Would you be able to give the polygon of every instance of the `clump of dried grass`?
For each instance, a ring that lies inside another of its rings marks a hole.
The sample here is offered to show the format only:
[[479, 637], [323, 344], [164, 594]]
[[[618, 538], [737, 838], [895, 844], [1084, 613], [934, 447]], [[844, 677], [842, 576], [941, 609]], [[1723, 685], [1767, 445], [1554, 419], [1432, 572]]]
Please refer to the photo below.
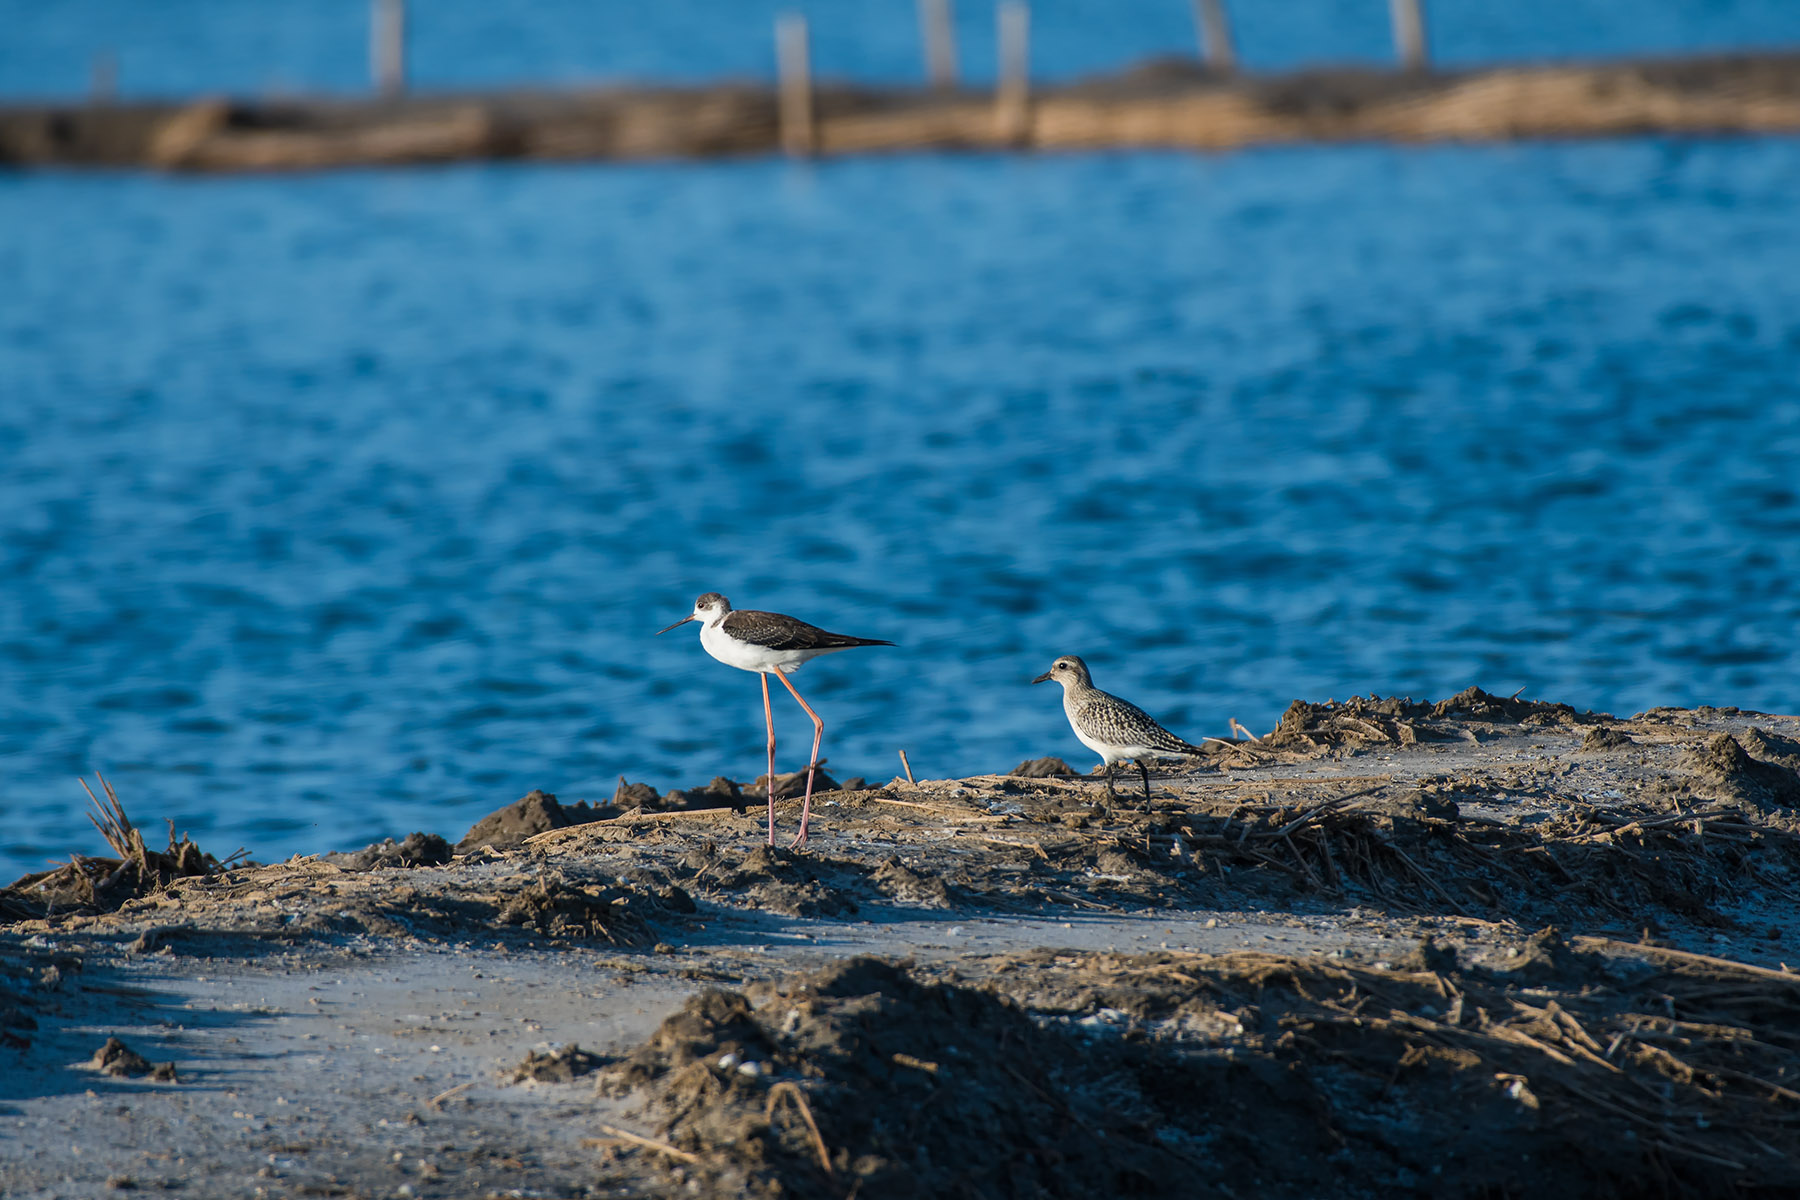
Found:
[[43, 918], [59, 913], [112, 911], [130, 900], [164, 891], [177, 879], [211, 876], [247, 859], [247, 851], [241, 848], [222, 860], [205, 852], [185, 834], [178, 837], [171, 819], [166, 850], [152, 850], [128, 815], [111, 784], [95, 772], [104, 800], [82, 779], [93, 809], [88, 817], [113, 852], [112, 857], [72, 855], [69, 864], [47, 871], [28, 874], [0, 892], [0, 922]]

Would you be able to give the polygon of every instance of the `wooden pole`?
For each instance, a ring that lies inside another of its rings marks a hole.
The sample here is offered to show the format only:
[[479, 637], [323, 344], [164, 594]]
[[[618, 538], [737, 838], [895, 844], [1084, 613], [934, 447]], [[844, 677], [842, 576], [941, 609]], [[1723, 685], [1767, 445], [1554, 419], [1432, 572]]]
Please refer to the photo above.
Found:
[[406, 84], [406, 63], [405, 59], [406, 25], [405, 0], [372, 0], [373, 7], [371, 31], [371, 63], [375, 89], [383, 96], [396, 96], [404, 92]]
[[1209, 68], [1221, 73], [1230, 74], [1236, 71], [1236, 53], [1228, 16], [1222, 0], [1192, 0], [1202, 59]]
[[102, 50], [95, 55], [91, 63], [90, 102], [96, 105], [107, 105], [116, 101], [118, 69], [116, 55], [110, 50]]
[[918, 7], [922, 38], [924, 44], [928, 79], [933, 88], [949, 90], [956, 86], [958, 73], [952, 7], [952, 0], [919, 0]]
[[779, 107], [781, 142], [787, 154], [794, 157], [807, 157], [814, 153], [816, 144], [810, 70], [807, 20], [803, 15], [790, 13], [778, 17], [776, 31], [779, 83]]
[[997, 9], [998, 73], [995, 116], [997, 136], [1004, 142], [1017, 143], [1027, 136], [1029, 124], [1029, 9], [1024, 0], [1003, 0]]
[[1397, 53], [1402, 69], [1409, 71], [1424, 71], [1427, 65], [1426, 28], [1422, 0], [1389, 0]]

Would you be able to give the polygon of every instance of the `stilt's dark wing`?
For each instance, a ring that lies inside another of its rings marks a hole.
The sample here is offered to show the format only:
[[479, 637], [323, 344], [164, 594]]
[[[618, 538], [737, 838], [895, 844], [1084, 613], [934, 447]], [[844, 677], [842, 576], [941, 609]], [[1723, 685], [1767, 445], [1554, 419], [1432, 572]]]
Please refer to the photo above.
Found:
[[783, 614], [737, 609], [726, 616], [723, 623], [725, 631], [738, 640], [776, 650], [823, 650], [875, 645], [894, 645], [887, 640], [867, 639], [832, 633]]

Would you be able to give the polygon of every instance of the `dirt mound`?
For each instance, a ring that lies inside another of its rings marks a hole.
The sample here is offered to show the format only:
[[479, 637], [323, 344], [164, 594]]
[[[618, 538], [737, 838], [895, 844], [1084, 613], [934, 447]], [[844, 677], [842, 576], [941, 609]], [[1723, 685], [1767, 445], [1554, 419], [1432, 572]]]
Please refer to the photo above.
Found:
[[1078, 773], [1059, 757], [1043, 757], [1024, 761], [1007, 773], [1014, 777], [1031, 778], [1074, 777]]
[[324, 860], [345, 870], [360, 871], [391, 867], [408, 868], [445, 865], [451, 861], [452, 851], [447, 841], [440, 835], [416, 831], [398, 842], [391, 838], [370, 845], [359, 851], [329, 853], [322, 856]]
[[1800, 740], [1790, 738], [1753, 726], [1740, 741], [1743, 748], [1752, 757], [1800, 771]]
[[58, 912], [111, 912], [133, 899], [164, 891], [178, 879], [216, 875], [243, 857], [241, 849], [223, 861], [204, 852], [184, 834], [178, 840], [173, 822], [168, 822], [168, 849], [151, 851], [120, 803], [111, 785], [97, 775], [106, 798], [104, 804], [89, 791], [95, 810], [89, 817], [114, 851], [116, 857], [73, 856], [67, 865], [48, 871], [27, 874], [0, 892], [0, 923], [44, 918]]
[[629, 889], [580, 886], [553, 879], [544, 879], [512, 896], [499, 910], [498, 920], [505, 925], [528, 926], [553, 937], [603, 940], [615, 944], [642, 944], [650, 940], [650, 929], [645, 915], [631, 905], [633, 895]]
[[[1699, 794], [1760, 809], [1789, 809], [1800, 805], [1800, 774], [1788, 767], [1752, 758], [1731, 734], [1721, 733], [1710, 738], [1705, 746], [1690, 755], [1686, 764], [1696, 777], [1695, 791]], [[1768, 738], [1757, 739], [1764, 745], [1769, 745]]]
[[793, 916], [809, 917], [846, 915], [858, 911], [851, 893], [869, 872], [860, 865], [811, 854], [801, 855], [777, 847], [759, 846], [737, 862], [728, 861], [711, 842], [688, 855], [688, 865], [695, 871], [690, 883], [718, 892], [737, 893], [736, 900], [749, 906]]
[[918, 872], [904, 864], [896, 855], [885, 860], [869, 877], [869, 881], [877, 887], [884, 895], [901, 903], [928, 908], [950, 908], [957, 902], [949, 886], [939, 877]]
[[[1279, 750], [1317, 750], [1346, 745], [1353, 747], [1367, 744], [1404, 745], [1469, 736], [1458, 727], [1473, 724], [1516, 724], [1551, 726], [1587, 725], [1612, 720], [1607, 714], [1580, 713], [1570, 705], [1495, 696], [1472, 686], [1450, 698], [1436, 703], [1373, 695], [1317, 704], [1294, 700], [1274, 731], [1262, 740], [1261, 747]], [[1254, 753], [1253, 746], [1239, 748]]]
[[1770, 1148], [1792, 1143], [1794, 1119], [1781, 1080], [1800, 1070], [1800, 983], [1770, 972], [1693, 959], [1663, 969], [1558, 945], [1528, 991], [1506, 973], [1344, 966], [1264, 954], [1128, 956], [1038, 952], [999, 962], [999, 982], [982, 991], [926, 980], [908, 967], [865, 957], [744, 993], [712, 990], [692, 999], [643, 1046], [601, 1076], [607, 1090], [636, 1093], [665, 1150], [633, 1161], [706, 1194], [928, 1196], [1250, 1195], [1300, 1198], [1426, 1193], [1438, 1197], [1740, 1196], [1746, 1184], [1781, 1193], [1800, 1186], [1800, 1165]]
[[88, 1064], [91, 1068], [113, 1077], [148, 1077], [157, 1082], [178, 1082], [174, 1063], [153, 1064], [116, 1037], [109, 1037], [100, 1049], [95, 1051]]
[[483, 846], [499, 849], [508, 849], [519, 845], [535, 834], [619, 815], [616, 809], [591, 806], [584, 802], [568, 806], [559, 804], [554, 794], [535, 789], [524, 797], [492, 813], [475, 823], [455, 848], [456, 853], [465, 854]]
[[[805, 795], [807, 774], [805, 768], [791, 773], [775, 775], [775, 796], [776, 800], [799, 798]], [[825, 760], [821, 760], [821, 765], [814, 773], [813, 791], [815, 798], [822, 792], [840, 790], [842, 786], [824, 771], [822, 765]], [[766, 798], [768, 786], [768, 775], [757, 778], [750, 786], [751, 793], [756, 796]]]
[[621, 775], [619, 785], [612, 796], [612, 806], [626, 812], [634, 808], [653, 809], [660, 803], [660, 794], [652, 785], [645, 783], [628, 783]]
[[584, 1051], [577, 1045], [571, 1043], [547, 1052], [529, 1051], [526, 1058], [514, 1070], [511, 1076], [512, 1083], [535, 1082], [559, 1083], [567, 1082], [597, 1070], [609, 1060], [603, 1056]]
[[664, 810], [695, 810], [715, 808], [729, 808], [742, 813], [748, 806], [749, 802], [746, 798], [742, 785], [726, 777], [718, 776], [703, 788], [678, 789], [669, 792], [660, 800], [660, 807]]
[[1596, 727], [1588, 729], [1583, 738], [1582, 749], [1586, 751], [1606, 751], [1627, 748], [1637, 744], [1630, 736], [1616, 729], [1605, 727]]
[[[717, 776], [705, 785], [671, 790], [660, 795], [650, 784], [621, 782], [613, 797], [613, 805], [622, 811], [671, 812], [729, 808], [736, 812], [743, 812], [752, 804], [763, 799], [766, 791], [765, 777], [760, 777], [749, 786], [724, 776]], [[804, 789], [804, 771], [794, 775], [777, 776], [779, 798], [802, 795]], [[820, 770], [815, 781], [815, 794], [838, 787]]]

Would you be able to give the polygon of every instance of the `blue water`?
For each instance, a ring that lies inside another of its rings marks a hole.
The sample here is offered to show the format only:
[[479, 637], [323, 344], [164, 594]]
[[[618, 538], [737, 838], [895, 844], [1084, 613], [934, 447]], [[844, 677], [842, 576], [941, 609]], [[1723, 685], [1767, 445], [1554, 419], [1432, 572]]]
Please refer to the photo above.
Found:
[[[425, 88], [608, 81], [770, 78], [774, 67], [772, 28], [777, 13], [799, 10], [809, 16], [816, 70], [821, 76], [883, 82], [915, 81], [923, 74], [915, 0], [542, 0], [509, 4], [481, 0], [409, 0], [411, 76]], [[96, 55], [114, 56], [119, 92], [127, 96], [358, 90], [368, 85], [369, 0], [0, 0], [0, 96], [69, 96], [86, 91]], [[1800, 45], [1800, 3], [1775, 0], [1425, 0], [1432, 54], [1449, 66], [1504, 60], [1672, 53]], [[1112, 70], [1144, 56], [1195, 52], [1190, 0], [1032, 0], [1031, 49], [1034, 74], [1050, 80]], [[1241, 57], [1251, 69], [1274, 69], [1326, 62], [1389, 62], [1394, 54], [1385, 0], [1227, 0]], [[993, 0], [953, 0], [961, 63], [967, 80], [992, 80], [995, 55]]]
[[[931, 777], [992, 770], [1047, 752], [1087, 765], [1050, 690], [1025, 685], [1059, 652], [1087, 655], [1097, 677], [1190, 735], [1270, 727], [1288, 701], [1373, 691], [1438, 697], [1472, 683], [1626, 713], [1661, 703], [1800, 708], [1800, 142], [1753, 140], [1419, 149], [1364, 147], [1246, 153], [570, 167], [485, 166], [279, 178], [0, 174], [0, 863], [9, 873], [96, 844], [73, 777], [101, 768], [141, 820], [172, 816], [207, 847], [276, 857], [423, 828], [451, 833], [535, 786], [569, 800], [606, 798], [621, 774], [667, 787], [762, 770], [757, 682], [704, 656], [690, 627], [653, 639], [704, 590], [902, 645], [822, 659], [795, 678], [825, 717], [832, 771], [889, 778], [901, 747]], [[802, 762], [810, 726], [778, 691], [785, 765]]]

